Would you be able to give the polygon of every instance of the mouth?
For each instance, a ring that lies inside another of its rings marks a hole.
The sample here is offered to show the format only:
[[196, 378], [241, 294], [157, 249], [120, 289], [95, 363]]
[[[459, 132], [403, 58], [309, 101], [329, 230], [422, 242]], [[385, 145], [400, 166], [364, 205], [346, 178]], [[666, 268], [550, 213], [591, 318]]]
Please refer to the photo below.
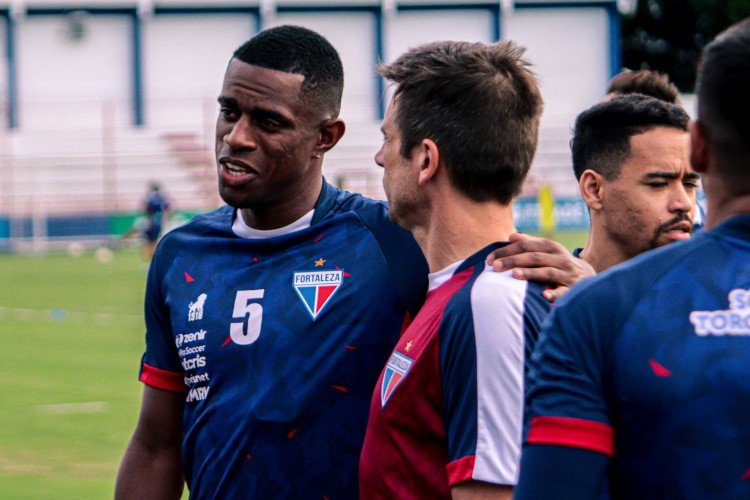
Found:
[[681, 221], [677, 223], [666, 228], [664, 232], [666, 235], [674, 239], [685, 239], [689, 238], [692, 232], [693, 226], [691, 222], [687, 221]]
[[224, 179], [235, 181], [246, 180], [250, 177], [256, 177], [259, 173], [249, 165], [239, 160], [227, 157], [221, 157], [219, 160], [219, 164], [221, 168], [221, 174]]

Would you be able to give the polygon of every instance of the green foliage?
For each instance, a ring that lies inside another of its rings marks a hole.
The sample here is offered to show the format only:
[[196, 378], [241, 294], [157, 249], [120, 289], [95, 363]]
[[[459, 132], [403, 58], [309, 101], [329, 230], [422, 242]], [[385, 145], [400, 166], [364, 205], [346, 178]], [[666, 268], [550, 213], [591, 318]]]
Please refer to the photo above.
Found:
[[682, 92], [692, 92], [695, 84], [697, 65], [702, 48], [719, 33], [731, 25], [750, 15], [750, 0], [639, 0], [635, 15], [623, 18], [622, 31], [623, 65], [630, 69], [651, 69], [667, 74]]

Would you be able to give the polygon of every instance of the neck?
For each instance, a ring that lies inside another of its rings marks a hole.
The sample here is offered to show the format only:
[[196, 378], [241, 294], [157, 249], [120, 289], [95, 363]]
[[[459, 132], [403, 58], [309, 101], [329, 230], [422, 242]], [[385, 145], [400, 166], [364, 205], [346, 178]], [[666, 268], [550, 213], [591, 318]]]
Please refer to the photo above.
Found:
[[704, 180], [704, 188], [707, 194], [707, 205], [705, 225], [706, 229], [711, 229], [725, 220], [735, 215], [750, 215], [750, 193], [742, 194], [733, 194], [731, 189], [724, 189], [718, 188], [709, 190], [708, 185]]
[[425, 224], [411, 230], [427, 260], [430, 272], [437, 272], [455, 262], [465, 259], [493, 242], [507, 241], [510, 234], [516, 232], [513, 222], [511, 205], [502, 205], [496, 202], [474, 202], [459, 195], [442, 197], [438, 203], [434, 203]]
[[259, 204], [253, 207], [239, 209], [244, 221], [250, 228], [261, 230], [270, 230], [284, 227], [298, 220], [314, 208], [321, 193], [323, 180], [321, 175], [310, 181], [299, 182], [293, 189], [287, 190], [282, 193], [279, 200], [269, 203]]
[[608, 232], [592, 217], [590, 230], [587, 242], [579, 256], [593, 267], [596, 272], [599, 273], [613, 266], [626, 261], [629, 257], [621, 250], [620, 246], [610, 239]]

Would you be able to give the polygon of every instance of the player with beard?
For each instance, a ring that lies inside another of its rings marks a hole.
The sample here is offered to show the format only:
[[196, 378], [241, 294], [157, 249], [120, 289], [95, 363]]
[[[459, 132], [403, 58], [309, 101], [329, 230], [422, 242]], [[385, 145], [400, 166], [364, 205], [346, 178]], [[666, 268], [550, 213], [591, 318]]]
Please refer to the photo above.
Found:
[[545, 297], [552, 302], [565, 293], [569, 287], [581, 279], [614, 266], [651, 249], [677, 241], [688, 239], [692, 232], [699, 175], [692, 170], [688, 162], [689, 141], [688, 132], [689, 117], [681, 107], [658, 99], [636, 94], [614, 97], [583, 112], [577, 118], [571, 143], [574, 172], [578, 180], [581, 194], [589, 210], [591, 222], [589, 236], [585, 246], [574, 251], [579, 260], [577, 265], [567, 260], [568, 252], [561, 244], [547, 239], [515, 234], [510, 237], [513, 244], [493, 251], [486, 260], [498, 271], [512, 268], [515, 278], [560, 283], [557, 288], [545, 291]]
[[605, 483], [611, 498], [670, 498], [731, 499], [750, 498], [750, 386], [747, 381], [750, 356], [750, 142], [750, 18], [724, 31], [704, 49], [698, 73], [696, 120], [690, 124], [690, 164], [702, 177], [708, 203], [706, 229], [684, 242], [666, 246], [637, 257], [577, 286], [559, 302], [546, 323], [529, 368], [531, 382], [527, 410], [531, 423], [523, 451], [517, 499], [598, 499]]
[[699, 176], [689, 165], [688, 116], [682, 108], [654, 98], [634, 94], [617, 97], [588, 109], [577, 117], [571, 144], [574, 171], [579, 182], [580, 192], [590, 212], [591, 224], [587, 244], [574, 252], [599, 272], [654, 248], [690, 238]]

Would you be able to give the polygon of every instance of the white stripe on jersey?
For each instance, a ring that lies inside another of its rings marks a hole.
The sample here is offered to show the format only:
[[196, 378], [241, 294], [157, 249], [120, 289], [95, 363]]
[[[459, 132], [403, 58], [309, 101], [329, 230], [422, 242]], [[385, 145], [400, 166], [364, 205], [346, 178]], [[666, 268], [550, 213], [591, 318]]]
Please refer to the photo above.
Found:
[[472, 287], [471, 301], [475, 334], [477, 365], [477, 444], [473, 479], [507, 485], [516, 485], [518, 478], [523, 422], [524, 388], [524, 308], [527, 282], [513, 278], [510, 271], [496, 273], [488, 265]]

